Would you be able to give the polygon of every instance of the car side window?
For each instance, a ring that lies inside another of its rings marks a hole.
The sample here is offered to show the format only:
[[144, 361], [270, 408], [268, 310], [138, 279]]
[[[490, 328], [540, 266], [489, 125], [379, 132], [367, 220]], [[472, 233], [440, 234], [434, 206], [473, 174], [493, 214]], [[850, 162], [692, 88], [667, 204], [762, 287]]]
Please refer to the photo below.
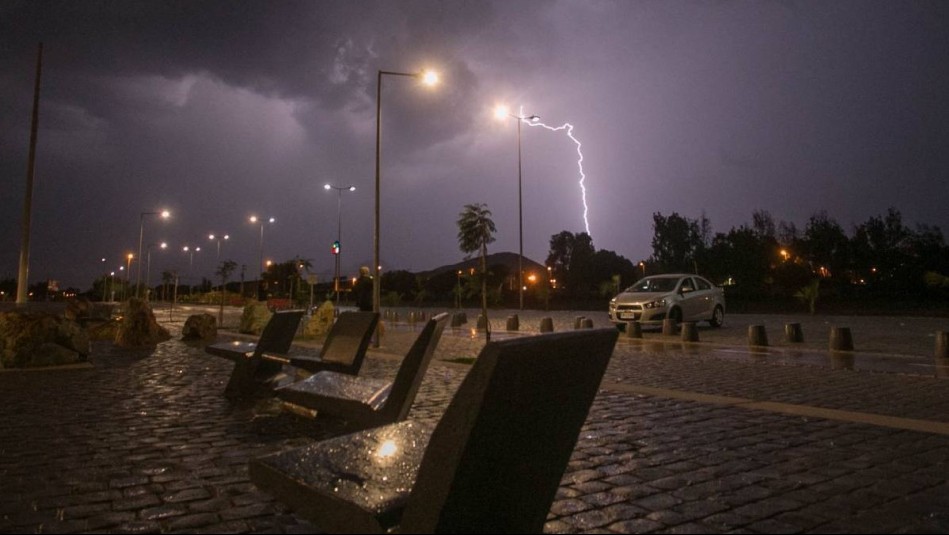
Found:
[[710, 290], [711, 288], [711, 284], [705, 280], [700, 278], [695, 278], [696, 285], [699, 290]]
[[695, 289], [691, 278], [687, 278], [683, 280], [683, 281], [680, 287], [680, 292], [685, 293], [693, 291]]

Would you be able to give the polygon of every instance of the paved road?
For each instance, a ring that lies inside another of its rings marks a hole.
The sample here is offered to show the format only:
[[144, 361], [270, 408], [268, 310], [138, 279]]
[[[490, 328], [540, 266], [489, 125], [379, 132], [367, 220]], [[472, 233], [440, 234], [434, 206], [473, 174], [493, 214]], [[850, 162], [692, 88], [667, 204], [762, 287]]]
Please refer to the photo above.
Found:
[[[621, 339], [548, 517], [547, 532], [807, 532], [949, 532], [949, 381], [930, 374], [893, 373], [793, 362], [745, 354], [742, 345], [678, 343], [647, 335], [646, 342]], [[221, 394], [231, 363], [205, 355], [202, 348], [172, 340], [151, 351], [117, 351], [108, 344], [97, 344], [87, 369], [0, 373], [0, 532], [307, 532], [316, 529], [251, 485], [246, 474], [248, 458], [341, 433], [337, 424], [285, 414], [272, 402], [231, 404]], [[436, 420], [469, 367], [450, 360], [477, 355], [484, 341], [469, 329], [456, 329], [442, 339], [410, 418]], [[379, 351], [372, 351], [363, 373], [390, 378], [415, 334], [408, 325], [390, 328]], [[804, 348], [803, 355], [830, 356]], [[573, 323], [567, 312], [557, 322]], [[313, 351], [302, 344], [293, 351]]]

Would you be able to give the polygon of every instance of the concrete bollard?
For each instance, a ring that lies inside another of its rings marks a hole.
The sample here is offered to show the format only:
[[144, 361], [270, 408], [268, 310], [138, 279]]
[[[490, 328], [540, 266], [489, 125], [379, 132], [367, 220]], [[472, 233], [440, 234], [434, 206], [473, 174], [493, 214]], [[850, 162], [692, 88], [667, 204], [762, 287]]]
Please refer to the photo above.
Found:
[[803, 335], [802, 328], [800, 323], [787, 323], [785, 326], [786, 341], [790, 343], [803, 343]]
[[639, 339], [643, 338], [642, 331], [641, 323], [638, 321], [626, 321], [625, 333], [627, 338], [632, 338]]
[[935, 337], [935, 358], [949, 359], [949, 331], [937, 331]]
[[420, 311], [420, 321], [427, 321], [428, 317], [426, 316], [428, 316], [426, 312], [422, 311], [421, 313]]
[[676, 320], [668, 318], [663, 320], [662, 329], [662, 335], [667, 336], [674, 336], [677, 331], [677, 324]]
[[514, 314], [509, 316], [506, 321], [506, 330], [511, 331], [519, 331], [519, 319], [518, 315]]
[[584, 329], [593, 329], [594, 326], [592, 318], [584, 318], [581, 323], [581, 328]]
[[699, 342], [699, 337], [696, 324], [695, 322], [686, 322], [681, 324], [681, 338], [683, 342]]
[[585, 318], [584, 316], [577, 316], [575, 317], [574, 326], [574, 330], [579, 329], [582, 327], [582, 323]]
[[748, 342], [749, 346], [769, 346], [765, 326], [763, 325], [750, 325], [748, 329]]
[[540, 333], [546, 333], [553, 332], [554, 330], [553, 321], [551, 317], [545, 317], [541, 319], [540, 328]]
[[479, 314], [477, 321], [476, 328], [479, 330], [485, 330], [487, 326], [487, 322], [486, 318], [483, 314]]
[[853, 351], [854, 347], [851, 332], [848, 327], [838, 327], [831, 327], [829, 347], [831, 351]]
[[461, 313], [454, 313], [451, 317], [451, 327], [459, 327], [464, 324], [463, 318]]
[[407, 320], [409, 324], [415, 324], [416, 322], [416, 313], [410, 311], [408, 314], [408, 318]]

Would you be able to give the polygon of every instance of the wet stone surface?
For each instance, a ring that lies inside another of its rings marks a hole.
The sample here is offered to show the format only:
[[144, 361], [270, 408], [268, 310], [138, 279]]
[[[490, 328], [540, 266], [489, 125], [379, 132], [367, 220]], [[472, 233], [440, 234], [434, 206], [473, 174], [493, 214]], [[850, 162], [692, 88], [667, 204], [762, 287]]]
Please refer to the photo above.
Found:
[[[94, 368], [0, 373], [0, 532], [259, 532], [302, 533], [318, 531], [249, 482], [248, 460], [345, 433], [340, 422], [307, 419], [280, 411], [279, 405], [266, 399], [233, 404], [222, 395], [232, 362], [205, 354], [202, 347], [171, 339], [152, 350], [122, 350], [97, 341], [89, 358]], [[949, 532], [949, 435], [905, 430], [866, 423], [832, 420], [635, 393], [617, 387], [602, 390], [595, 401], [548, 518], [546, 532], [686, 533], [691, 532]], [[766, 361], [720, 359], [701, 352], [620, 343], [603, 384], [649, 387], [948, 422], [949, 381], [930, 377], [773, 364]], [[409, 417], [435, 422], [469, 367], [446, 360], [476, 356], [484, 340], [468, 336], [452, 336], [447, 329]], [[413, 333], [389, 330], [382, 351], [372, 351], [360, 375], [391, 379], [410, 342]], [[313, 349], [295, 346], [293, 351], [305, 354]]]

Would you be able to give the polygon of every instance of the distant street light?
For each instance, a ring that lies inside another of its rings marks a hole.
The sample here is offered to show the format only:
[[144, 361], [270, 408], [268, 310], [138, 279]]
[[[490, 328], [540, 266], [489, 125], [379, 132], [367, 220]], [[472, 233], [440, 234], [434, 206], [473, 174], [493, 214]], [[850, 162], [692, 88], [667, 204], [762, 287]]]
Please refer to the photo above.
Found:
[[260, 223], [259, 255], [259, 260], [258, 264], [259, 270], [259, 276], [257, 284], [258, 298], [260, 293], [260, 285], [262, 282], [264, 269], [263, 256], [263, 244], [264, 226], [265, 222], [268, 222], [272, 224], [275, 222], [275, 218], [271, 217], [266, 221], [262, 218], [258, 218], [256, 215], [252, 215], [248, 220], [252, 223]]
[[194, 252], [200, 252], [201, 248], [198, 247], [191, 248], [187, 245], [183, 247], [183, 252], [189, 253], [189, 266], [188, 275], [189, 285], [188, 287], [189, 291], [189, 295], [191, 295], [191, 282], [193, 263]]
[[146, 288], [145, 299], [147, 302], [149, 299], [149, 295], [150, 289], [149, 285], [150, 275], [150, 257], [151, 251], [153, 247], [157, 246], [163, 249], [167, 248], [167, 243], [163, 242], [159, 243], [153, 243], [148, 246], [147, 250], [146, 273], [146, 280], [145, 284]]
[[126, 282], [126, 287], [123, 291], [123, 300], [128, 299], [128, 291], [130, 288], [131, 263], [134, 257], [133, 253], [128, 253], [127, 256]]
[[[373, 286], [373, 311], [379, 314], [381, 306], [381, 278], [379, 265], [380, 261], [380, 220], [381, 204], [380, 200], [381, 182], [380, 162], [381, 144], [381, 102], [383, 76], [387, 75], [394, 76], [411, 77], [421, 80], [424, 85], [433, 86], [438, 83], [438, 75], [431, 71], [425, 71], [414, 73], [399, 72], [378, 70], [377, 75], [376, 143], [375, 158], [375, 200], [373, 246], [373, 264], [376, 268]], [[373, 347], [379, 347], [378, 329], [373, 336]]]
[[498, 106], [495, 110], [495, 117], [500, 120], [510, 117], [515, 119], [517, 124], [518, 177], [518, 203], [519, 237], [518, 276], [519, 302], [519, 308], [524, 309], [523, 258], [523, 228], [522, 205], [522, 180], [521, 135], [521, 123], [524, 121], [534, 122], [540, 118], [536, 115], [522, 116], [511, 114], [506, 106]]
[[[144, 220], [146, 215], [158, 215], [163, 219], [167, 219], [170, 217], [170, 213], [167, 209], [160, 212], [141, 212], [140, 217], [140, 234], [138, 258], [141, 259], [142, 255], [143, 236], [144, 228]], [[136, 286], [136, 296], [139, 296], [140, 292], [141, 276], [141, 261], [139, 261]]]
[[334, 250], [335, 262], [334, 290], [336, 294], [336, 307], [339, 308], [340, 294], [339, 282], [341, 266], [341, 195], [343, 191], [348, 191], [352, 192], [356, 190], [355, 186], [334, 186], [328, 183], [324, 185], [324, 190], [336, 190], [338, 199], [337, 207], [338, 217], [338, 231], [337, 238]]
[[217, 249], [216, 262], [220, 262], [221, 243], [224, 241], [229, 240], [229, 235], [226, 234], [222, 236], [211, 234], [210, 233], [208, 237], [210, 241], [217, 241]]

